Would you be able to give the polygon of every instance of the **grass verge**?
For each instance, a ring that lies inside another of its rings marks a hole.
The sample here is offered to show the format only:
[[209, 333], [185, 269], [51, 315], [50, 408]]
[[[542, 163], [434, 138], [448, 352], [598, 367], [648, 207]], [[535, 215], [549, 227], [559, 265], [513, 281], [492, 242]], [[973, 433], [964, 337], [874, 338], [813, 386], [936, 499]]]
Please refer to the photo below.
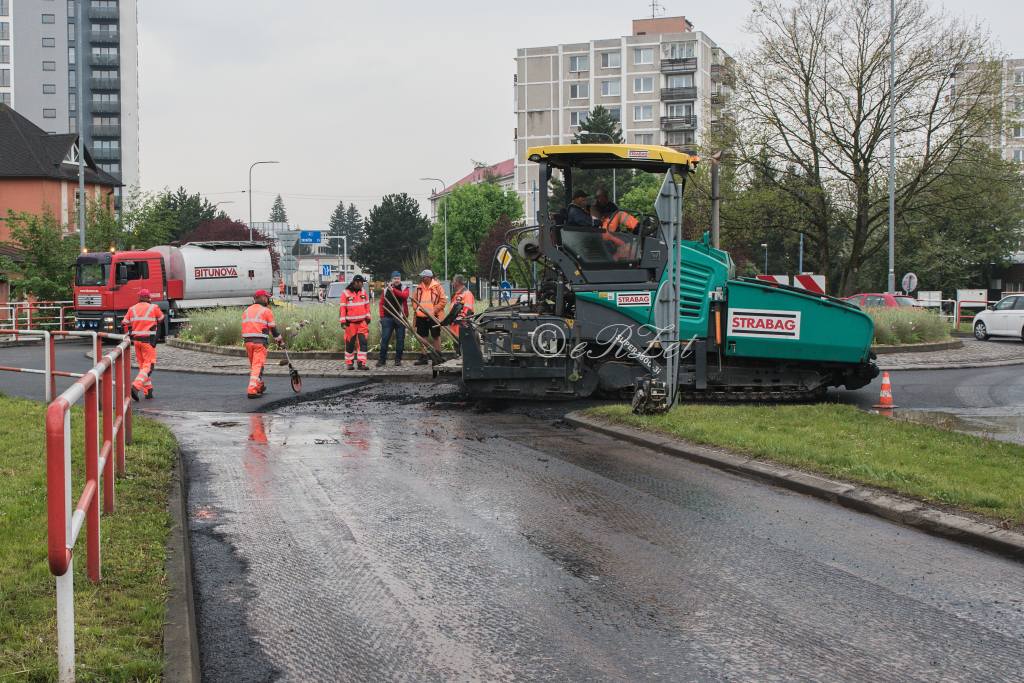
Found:
[[588, 414], [608, 421], [678, 437], [691, 442], [722, 447], [745, 455], [890, 490], [926, 501], [956, 507], [1019, 526], [1024, 525], [1024, 447], [869, 414], [850, 406], [829, 404], [787, 406], [728, 406], [682, 405], [661, 416], [636, 416], [627, 405], [604, 406], [587, 410]]
[[[101, 518], [103, 581], [95, 586], [86, 577], [85, 529], [78, 540], [74, 565], [77, 681], [135, 681], [160, 680], [162, 669], [162, 631], [167, 590], [164, 568], [166, 540], [171, 526], [167, 503], [176, 443], [168, 430], [154, 421], [133, 415], [133, 438], [126, 455], [127, 475], [116, 482], [117, 513]], [[0, 396], [0, 475], [4, 482], [0, 498], [0, 681], [56, 681], [56, 630], [54, 577], [49, 572], [46, 551], [46, 482], [43, 432], [44, 404]], [[80, 494], [84, 467], [81, 447], [74, 450], [73, 500]], [[75, 445], [83, 443], [81, 410], [72, 416]]]

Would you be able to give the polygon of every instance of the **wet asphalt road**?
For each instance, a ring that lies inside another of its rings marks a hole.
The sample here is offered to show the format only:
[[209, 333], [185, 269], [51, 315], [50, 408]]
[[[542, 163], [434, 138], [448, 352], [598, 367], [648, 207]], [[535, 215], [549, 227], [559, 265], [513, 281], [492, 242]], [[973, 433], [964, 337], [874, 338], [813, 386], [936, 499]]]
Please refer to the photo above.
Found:
[[552, 680], [623, 680], [1020, 681], [1024, 654], [1024, 565], [824, 503], [559, 424], [562, 406], [475, 413], [425, 385], [383, 385], [269, 414], [164, 413], [181, 440], [189, 476], [189, 506], [204, 679], [209, 681]]

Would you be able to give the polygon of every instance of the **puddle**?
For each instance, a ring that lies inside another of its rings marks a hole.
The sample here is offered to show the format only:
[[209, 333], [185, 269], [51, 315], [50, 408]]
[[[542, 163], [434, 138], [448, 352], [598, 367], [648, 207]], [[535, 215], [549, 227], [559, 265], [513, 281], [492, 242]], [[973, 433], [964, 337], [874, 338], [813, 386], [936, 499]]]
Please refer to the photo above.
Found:
[[997, 407], [999, 408], [940, 410], [896, 410], [896, 417], [908, 421], [997, 440], [1020, 444], [1024, 445], [1024, 410], [1020, 407]]

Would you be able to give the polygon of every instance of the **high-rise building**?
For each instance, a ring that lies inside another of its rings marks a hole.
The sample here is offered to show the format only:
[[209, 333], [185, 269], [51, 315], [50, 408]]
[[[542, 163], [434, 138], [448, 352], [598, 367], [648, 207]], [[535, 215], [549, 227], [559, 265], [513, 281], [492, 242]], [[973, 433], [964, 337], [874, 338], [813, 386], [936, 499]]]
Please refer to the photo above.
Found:
[[528, 163], [525, 151], [532, 146], [570, 143], [594, 106], [603, 105], [619, 121], [625, 143], [664, 145], [693, 152], [708, 130], [720, 120], [722, 105], [730, 93], [732, 59], [705, 34], [683, 16], [633, 20], [632, 35], [542, 47], [517, 49], [514, 106], [517, 119], [515, 187], [531, 216], [535, 210], [534, 190], [537, 177], [536, 165]]
[[[83, 108], [85, 142], [100, 168], [121, 180], [124, 185], [139, 184], [138, 22], [136, 0], [0, 0], [0, 99], [48, 133], [77, 133], [78, 106]], [[76, 20], [79, 9], [84, 11], [84, 45], [77, 45]], [[84, 91], [79, 98], [77, 78], [79, 69], [84, 71]]]
[[1001, 87], [1006, 125], [1000, 139], [1000, 147], [1003, 158], [1024, 164], [1024, 59], [1005, 59], [1003, 63]]

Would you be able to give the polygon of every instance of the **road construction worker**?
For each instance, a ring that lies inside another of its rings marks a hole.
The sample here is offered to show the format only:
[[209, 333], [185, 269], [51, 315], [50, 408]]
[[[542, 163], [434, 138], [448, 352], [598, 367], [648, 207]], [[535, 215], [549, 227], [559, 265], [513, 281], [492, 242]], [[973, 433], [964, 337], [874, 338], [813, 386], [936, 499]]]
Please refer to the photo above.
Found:
[[[440, 354], [441, 346], [441, 328], [438, 323], [443, 316], [447, 298], [441, 284], [434, 279], [433, 273], [429, 268], [421, 272], [420, 276], [421, 280], [415, 291], [412, 303], [415, 314], [415, 327], [417, 335], [423, 340], [427, 340], [436, 351]], [[425, 347], [420, 357], [414, 364], [423, 365], [429, 362]]]
[[381, 327], [380, 352], [377, 364], [380, 367], [386, 365], [388, 348], [393, 333], [395, 337], [395, 366], [401, 366], [404, 346], [406, 327], [402, 322], [408, 318], [408, 301], [410, 290], [402, 286], [400, 271], [394, 271], [391, 275], [391, 280], [379, 300], [379, 318]]
[[367, 359], [369, 324], [371, 317], [369, 297], [364, 288], [365, 280], [361, 274], [355, 274], [349, 284], [342, 292], [340, 297], [339, 318], [345, 332], [345, 364], [347, 369], [368, 370]]
[[[452, 296], [451, 307], [448, 314], [442, 322], [450, 326], [451, 330], [458, 340], [460, 327], [458, 321], [470, 316], [474, 315], [475, 299], [473, 294], [466, 285], [465, 277], [461, 275], [454, 275], [452, 282], [455, 289]], [[455, 345], [456, 353], [460, 353], [460, 344], [456, 340]]]
[[639, 220], [628, 212], [617, 210], [612, 213], [603, 217], [601, 221], [602, 237], [608, 244], [611, 250], [613, 260], [618, 261], [628, 260], [635, 256], [636, 241], [631, 239], [625, 239], [619, 236], [624, 233], [635, 234], [639, 224]]
[[599, 219], [603, 220], [608, 217], [619, 211], [618, 206], [610, 200], [607, 190], [603, 188], [599, 188], [595, 194], [595, 202], [593, 207], [594, 211], [598, 215]]
[[591, 227], [596, 227], [600, 224], [596, 211], [589, 205], [588, 200], [589, 194], [580, 188], [579, 190], [574, 191], [571, 202], [567, 208], [567, 213], [565, 219], [564, 224], [568, 226]]
[[132, 340], [139, 371], [132, 384], [131, 391], [132, 398], [138, 402], [141, 391], [148, 400], [154, 398], [152, 379], [151, 379], [157, 359], [156, 345], [158, 337], [158, 327], [165, 317], [158, 305], [151, 303], [151, 296], [148, 289], [141, 289], [138, 293], [139, 301], [127, 310], [122, 323], [123, 327]]
[[258, 398], [267, 390], [262, 378], [267, 357], [269, 335], [273, 337], [278, 346], [283, 345], [283, 339], [277, 329], [273, 313], [268, 307], [271, 295], [265, 290], [260, 289], [253, 294], [254, 303], [245, 310], [242, 317], [242, 336], [250, 366], [250, 373], [247, 394], [249, 398]]

